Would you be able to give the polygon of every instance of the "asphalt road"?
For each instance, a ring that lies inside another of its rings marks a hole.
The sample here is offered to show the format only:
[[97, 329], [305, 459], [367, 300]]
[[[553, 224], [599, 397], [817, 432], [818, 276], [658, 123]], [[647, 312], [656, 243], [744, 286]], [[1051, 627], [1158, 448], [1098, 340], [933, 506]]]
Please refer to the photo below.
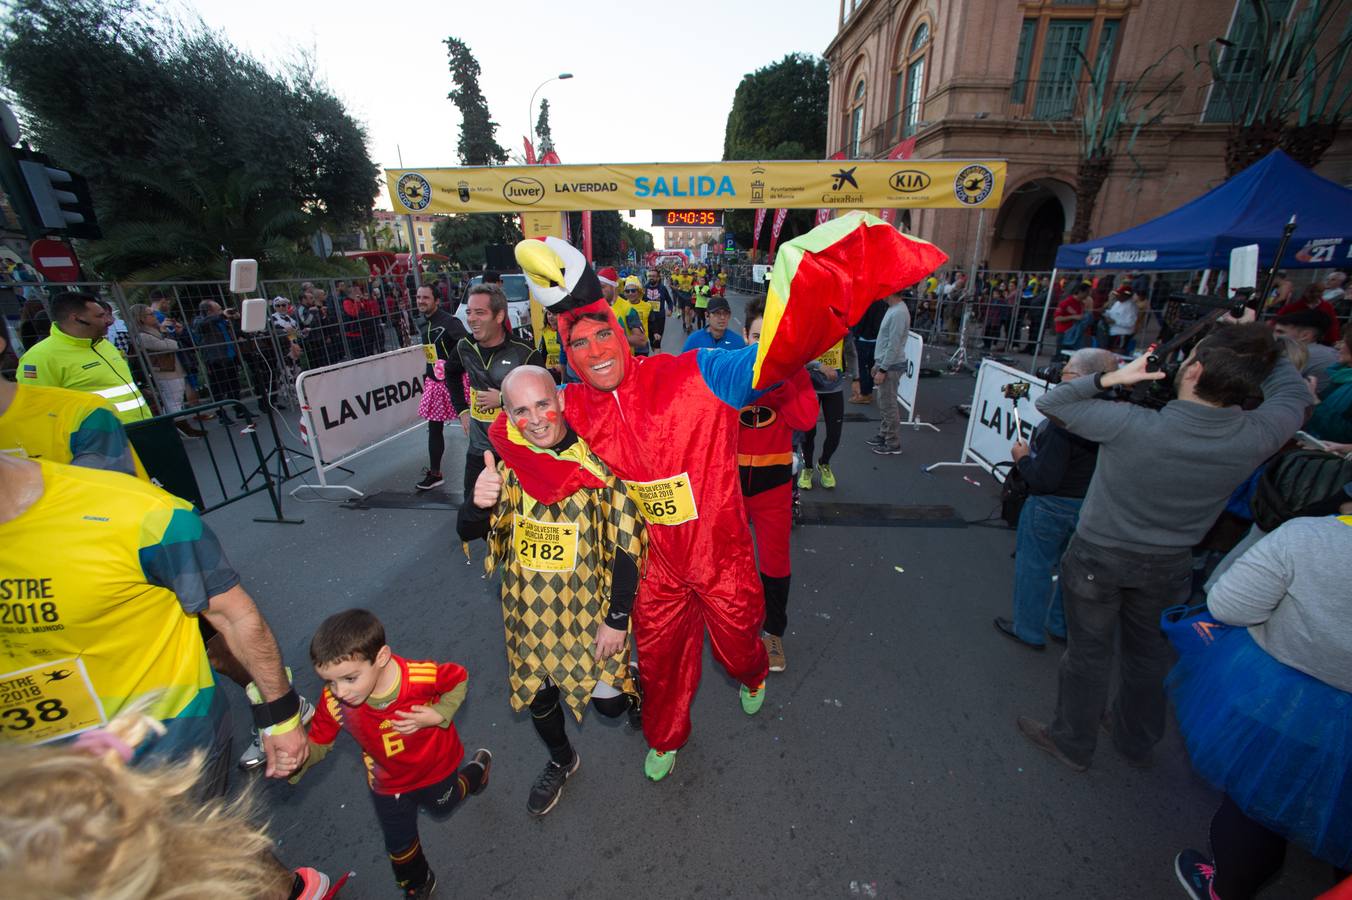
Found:
[[[526, 792], [548, 757], [526, 718], [510, 712], [497, 587], [482, 577], [480, 547], [467, 562], [454, 536], [453, 513], [443, 510], [345, 508], [340, 502], [287, 503], [287, 513], [305, 518], [303, 526], [256, 524], [268, 501], [260, 495], [208, 515], [275, 631], [301, 690], [313, 698], [320, 690], [306, 653], [312, 630], [329, 613], [359, 604], [383, 618], [394, 650], [408, 657], [458, 661], [470, 671], [469, 696], [455, 722], [468, 749], [485, 746], [495, 753], [491, 785], [443, 821], [422, 816], [422, 840], [447, 898], [586, 898], [1168, 898], [1185, 896], [1174, 880], [1172, 858], [1181, 847], [1206, 848], [1208, 822], [1219, 796], [1191, 773], [1181, 742], [1171, 729], [1152, 771], [1131, 769], [1105, 744], [1087, 774], [1072, 774], [1019, 737], [1013, 722], [1020, 713], [1048, 718], [1054, 702], [1058, 653], [1030, 653], [995, 634], [990, 619], [1009, 610], [1014, 534], [1001, 525], [811, 526], [796, 530], [787, 671], [770, 677], [766, 706], [755, 718], [741, 713], [734, 685], [705, 654], [705, 677], [694, 706], [694, 732], [672, 776], [657, 785], [644, 780], [642, 735], [594, 715], [569, 730], [584, 761], [557, 808], [542, 820], [525, 812]], [[841, 485], [829, 495], [817, 487], [805, 499], [846, 504], [950, 505], [962, 520], [985, 520], [999, 503], [997, 485], [980, 469], [922, 471], [924, 464], [957, 458], [966, 422], [952, 408], [971, 397], [972, 378], [960, 375], [921, 381], [918, 412], [943, 430], [906, 432], [902, 457], [876, 457], [863, 446], [875, 423], [848, 420], [834, 464]], [[296, 787], [241, 774], [238, 784], [258, 783], [259, 802], [287, 864], [357, 872], [343, 897], [396, 896], [355, 744], [341, 736], [338, 749]], [[366, 490], [411, 493], [426, 458], [421, 432], [356, 461], [349, 483]], [[1264, 898], [1309, 898], [1332, 881], [1330, 868], [1293, 849], [1284, 873]], [[447, 449], [447, 484], [459, 486], [464, 443], [457, 430]], [[247, 717], [236, 694], [237, 750], [247, 741]], [[678, 325], [667, 334], [668, 350], [682, 339]]]

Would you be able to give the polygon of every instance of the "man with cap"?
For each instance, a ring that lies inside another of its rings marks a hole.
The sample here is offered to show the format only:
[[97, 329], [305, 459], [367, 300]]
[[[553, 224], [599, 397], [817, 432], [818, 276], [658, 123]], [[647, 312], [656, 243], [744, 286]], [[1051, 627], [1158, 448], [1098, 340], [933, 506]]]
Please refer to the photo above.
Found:
[[[714, 657], [740, 687], [741, 707], [750, 716], [763, 706], [768, 659], [760, 631], [766, 609], [738, 478], [739, 411], [840, 338], [875, 297], [910, 285], [947, 259], [941, 251], [862, 213], [850, 213], [794, 240], [781, 254], [783, 268], [767, 302], [774, 304], [762, 343], [742, 350], [633, 357], [594, 274], [576, 248], [556, 238], [521, 241], [515, 251], [536, 300], [559, 311], [560, 335], [581, 382], [564, 387], [564, 412], [570, 426], [630, 489], [648, 526], [649, 554], [631, 619], [641, 667], [644, 696], [643, 729], [650, 747], [644, 773], [654, 782], [667, 776], [690, 733], [690, 706], [699, 683], [704, 636], [708, 631]], [[482, 479], [498, 479], [496, 471], [484, 471]]]
[[1322, 397], [1329, 384], [1330, 368], [1339, 362], [1339, 352], [1323, 344], [1332, 320], [1320, 309], [1306, 308], [1292, 312], [1278, 315], [1274, 321], [1273, 333], [1279, 337], [1289, 337], [1303, 345], [1308, 352], [1308, 361], [1301, 371], [1302, 376], [1316, 379], [1316, 392]]
[[707, 326], [689, 335], [683, 345], [682, 353], [693, 349], [714, 348], [736, 350], [746, 346], [746, 342], [737, 332], [729, 330], [728, 326], [731, 318], [731, 308], [725, 297], [714, 297], [709, 300], [706, 312], [707, 318]]
[[[644, 297], [642, 285], [635, 276], [627, 276], [624, 281], [621, 295], [613, 304], [617, 319], [626, 330], [629, 343], [635, 355], [646, 357], [649, 353], [650, 343], [648, 330], [650, 320], [651, 306]], [[638, 327], [634, 327], [634, 322], [638, 322]]]

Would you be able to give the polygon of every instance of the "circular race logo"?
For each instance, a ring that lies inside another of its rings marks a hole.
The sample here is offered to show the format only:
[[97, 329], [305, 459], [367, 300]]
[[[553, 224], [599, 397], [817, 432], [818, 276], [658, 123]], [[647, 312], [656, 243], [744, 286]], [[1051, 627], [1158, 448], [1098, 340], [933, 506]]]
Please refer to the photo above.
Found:
[[993, 173], [988, 167], [978, 164], [974, 164], [965, 167], [959, 172], [954, 181], [955, 197], [962, 203], [968, 205], [978, 205], [987, 199], [993, 190], [995, 180]]
[[422, 175], [415, 173], [405, 173], [397, 182], [397, 193], [402, 203], [409, 209], [415, 211], [420, 211], [426, 208], [430, 203], [432, 191], [430, 184]]

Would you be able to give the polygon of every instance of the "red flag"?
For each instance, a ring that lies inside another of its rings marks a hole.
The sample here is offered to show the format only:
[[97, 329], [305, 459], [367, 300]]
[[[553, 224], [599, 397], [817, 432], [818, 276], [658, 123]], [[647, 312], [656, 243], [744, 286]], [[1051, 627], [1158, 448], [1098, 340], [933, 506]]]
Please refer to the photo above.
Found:
[[[814, 222], [814, 226], [823, 224], [831, 219], [832, 215], [832, 209], [828, 208], [818, 208]], [[846, 158], [844, 151], [839, 151], [828, 158], [830, 160], [842, 160]]]
[[[917, 138], [913, 136], [898, 143], [889, 153], [887, 157], [888, 160], [906, 160], [912, 158]], [[896, 209], [884, 209], [879, 212], [880, 217], [889, 224], [895, 224]]]
[[555, 150], [551, 149], [542, 156], [539, 160], [539, 164], [546, 165], [561, 165], [561, 160]]
[[768, 258], [773, 259], [775, 251], [788, 210], [784, 208], [781, 208], [776, 210], [772, 226], [768, 252]]
[[583, 249], [584, 256], [587, 261], [591, 262], [593, 258], [592, 235], [592, 215], [590, 210], [584, 210], [581, 214]]
[[525, 160], [527, 165], [535, 165], [537, 162], [533, 145], [529, 138], [525, 137], [523, 139], [525, 150]]
[[757, 208], [755, 215], [753, 233], [753, 238], [751, 251], [753, 260], [754, 259], [759, 239], [759, 235], [766, 217], [766, 208]]

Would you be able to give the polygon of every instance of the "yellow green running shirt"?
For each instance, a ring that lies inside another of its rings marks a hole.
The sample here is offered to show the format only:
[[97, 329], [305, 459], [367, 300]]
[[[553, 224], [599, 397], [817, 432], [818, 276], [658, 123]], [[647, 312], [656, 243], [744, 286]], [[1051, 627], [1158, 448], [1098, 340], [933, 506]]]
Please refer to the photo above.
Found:
[[41, 461], [44, 494], [26, 512], [0, 526], [0, 742], [37, 743], [65, 738], [103, 723], [139, 698], [158, 693], [148, 712], [168, 726], [167, 735], [143, 745], [138, 756], [173, 757], [208, 746], [227, 709], [207, 660], [197, 618], [210, 599], [239, 583], [214, 534], [186, 502], [131, 476]]

